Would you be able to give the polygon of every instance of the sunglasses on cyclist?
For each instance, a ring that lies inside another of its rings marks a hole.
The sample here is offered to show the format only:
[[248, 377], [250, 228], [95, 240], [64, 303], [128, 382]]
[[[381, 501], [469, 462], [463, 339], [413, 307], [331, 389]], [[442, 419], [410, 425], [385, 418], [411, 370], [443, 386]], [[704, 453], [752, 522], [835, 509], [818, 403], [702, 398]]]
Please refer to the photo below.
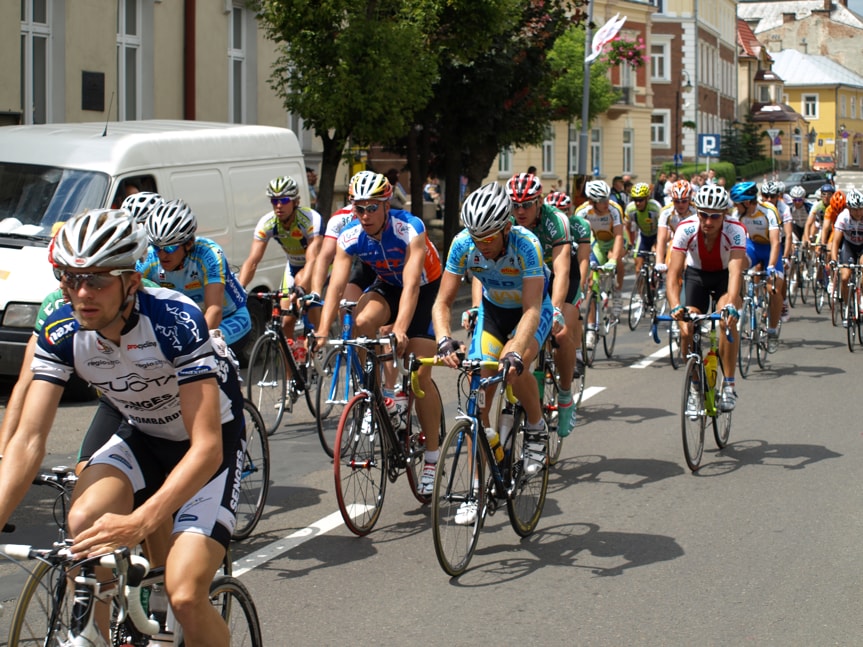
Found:
[[791, 200], [795, 203], [802, 203], [805, 201], [801, 198], [794, 198]]
[[675, 204], [682, 204], [689, 203], [691, 199], [687, 198], [682, 198], [684, 199], [674, 199], [671, 201]]
[[497, 230], [497, 232], [481, 238], [471, 235], [472, 240], [476, 244], [489, 244], [493, 243], [501, 232]]
[[173, 253], [183, 245], [179, 244], [169, 245], [162, 246], [151, 244], [156, 253], [162, 253], [169, 254]]
[[724, 213], [711, 213], [703, 211], [698, 211], [698, 216], [703, 219], [717, 220], [723, 217]]
[[366, 213], [372, 214], [376, 212], [380, 208], [380, 204], [375, 203], [364, 206], [355, 204], [354, 203], [353, 207], [357, 214], [362, 215]]
[[270, 199], [270, 201], [273, 206], [278, 205], [285, 205], [290, 204], [293, 200], [289, 197], [275, 197]]
[[539, 199], [535, 198], [534, 199], [528, 200], [521, 202], [513, 202], [513, 210], [526, 210], [536, 205]]
[[54, 268], [54, 276], [65, 288], [77, 291], [83, 283], [90, 289], [97, 290], [101, 290], [112, 284], [114, 278], [128, 272], [134, 272], [134, 269], [119, 269], [96, 273], [74, 273], [56, 268]]

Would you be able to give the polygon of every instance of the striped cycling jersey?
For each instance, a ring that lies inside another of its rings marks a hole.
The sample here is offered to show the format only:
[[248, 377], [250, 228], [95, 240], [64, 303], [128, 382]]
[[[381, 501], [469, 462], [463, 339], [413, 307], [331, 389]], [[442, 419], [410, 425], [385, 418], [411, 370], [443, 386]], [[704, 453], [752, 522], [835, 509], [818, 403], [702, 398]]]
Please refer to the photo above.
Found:
[[526, 228], [516, 225], [511, 228], [505, 249], [498, 260], [486, 259], [476, 246], [467, 230], [462, 230], [453, 240], [446, 263], [446, 271], [462, 277], [468, 271], [481, 282], [483, 291], [483, 298], [500, 307], [510, 309], [522, 309], [522, 285], [525, 278], [544, 276], [547, 288], [550, 273], [543, 261], [541, 246], [537, 237]]
[[[418, 236], [426, 233], [424, 222], [406, 210], [390, 209], [379, 241], [366, 234], [359, 220], [354, 220], [343, 229], [337, 240], [338, 246], [350, 256], [357, 257], [364, 263], [372, 268], [381, 280], [392, 285], [403, 286], [403, 274], [407, 250], [411, 241]], [[420, 285], [426, 285], [440, 278], [442, 271], [439, 252], [426, 235], [425, 242], [425, 256]]]

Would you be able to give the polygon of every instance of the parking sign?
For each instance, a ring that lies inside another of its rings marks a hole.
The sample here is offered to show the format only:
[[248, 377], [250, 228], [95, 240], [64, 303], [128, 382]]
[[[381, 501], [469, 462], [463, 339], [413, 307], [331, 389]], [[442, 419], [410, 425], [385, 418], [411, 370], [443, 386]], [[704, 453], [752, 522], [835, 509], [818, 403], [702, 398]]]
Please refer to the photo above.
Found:
[[702, 157], [714, 157], [718, 158], [720, 155], [720, 134], [699, 134], [698, 142], [699, 156]]

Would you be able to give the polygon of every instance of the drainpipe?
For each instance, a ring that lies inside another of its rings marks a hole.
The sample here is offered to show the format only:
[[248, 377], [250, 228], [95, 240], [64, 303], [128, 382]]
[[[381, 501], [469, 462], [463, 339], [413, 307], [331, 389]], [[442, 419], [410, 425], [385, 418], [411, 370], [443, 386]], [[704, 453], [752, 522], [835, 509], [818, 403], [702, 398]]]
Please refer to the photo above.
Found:
[[196, 31], [195, 27], [196, 11], [196, 0], [184, 0], [184, 42], [183, 65], [183, 118], [187, 120], [194, 120], [196, 116], [195, 92], [196, 80]]

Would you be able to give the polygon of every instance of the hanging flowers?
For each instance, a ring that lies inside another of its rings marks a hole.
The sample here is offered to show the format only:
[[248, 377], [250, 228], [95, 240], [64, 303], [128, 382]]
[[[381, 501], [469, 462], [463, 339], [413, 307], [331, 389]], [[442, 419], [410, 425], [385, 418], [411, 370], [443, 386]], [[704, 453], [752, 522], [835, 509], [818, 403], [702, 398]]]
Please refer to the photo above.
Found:
[[641, 35], [635, 39], [631, 39], [621, 36], [617, 36], [609, 42], [605, 58], [609, 64], [614, 65], [625, 63], [629, 65], [634, 69], [642, 67], [648, 61], [648, 56], [644, 54], [645, 48], [645, 43]]

